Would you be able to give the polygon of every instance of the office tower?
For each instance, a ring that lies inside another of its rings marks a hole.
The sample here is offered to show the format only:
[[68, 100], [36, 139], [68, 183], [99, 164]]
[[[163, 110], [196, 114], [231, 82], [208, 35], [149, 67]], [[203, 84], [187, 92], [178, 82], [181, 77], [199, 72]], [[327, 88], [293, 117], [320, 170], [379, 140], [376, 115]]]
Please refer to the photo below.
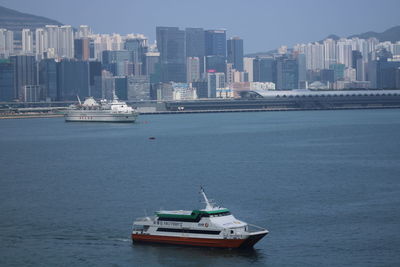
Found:
[[70, 59], [74, 57], [74, 45], [73, 30], [71, 26], [69, 25], [65, 25], [60, 27], [59, 32], [59, 43], [58, 56], [62, 58], [68, 58]]
[[78, 39], [82, 38], [86, 38], [90, 36], [91, 34], [91, 30], [89, 26], [87, 25], [80, 25], [77, 31], [76, 38]]
[[101, 61], [101, 59], [96, 59], [95, 48], [94, 40], [91, 38], [89, 38], [89, 59], [92, 60], [96, 60]]
[[104, 69], [111, 72], [115, 76], [123, 76], [127, 75], [126, 63], [131, 62], [132, 56], [130, 51], [122, 50], [114, 51], [110, 51], [106, 50], [108, 51], [103, 51], [102, 56], [102, 62]]
[[124, 45], [124, 49], [131, 52], [132, 57], [131, 62], [136, 63], [144, 63], [145, 59], [145, 54], [147, 53], [148, 49], [148, 39], [143, 36], [136, 36], [126, 40]]
[[205, 52], [206, 56], [220, 56], [224, 58], [225, 61], [226, 57], [226, 30], [220, 29], [222, 30], [206, 30], [205, 33]]
[[101, 88], [100, 84], [96, 84], [96, 81], [100, 81], [101, 80], [102, 70], [102, 66], [101, 62], [97, 61], [89, 61], [89, 82], [90, 90], [89, 95], [94, 97], [97, 98], [101, 98]]
[[344, 80], [344, 75], [345, 65], [343, 64], [331, 64], [330, 69], [334, 70], [334, 80], [336, 81], [340, 80]]
[[254, 58], [250, 58], [246, 57], [244, 59], [244, 70], [247, 74], [248, 72], [248, 80], [249, 82], [253, 82], [253, 75], [254, 77], [253, 70], [253, 64]]
[[156, 83], [161, 82], [161, 70], [159, 62], [160, 54], [159, 52], [147, 52], [145, 55], [145, 63], [144, 67], [146, 75], [150, 76], [150, 82], [152, 83]]
[[63, 59], [57, 64], [58, 80], [58, 100], [64, 101], [69, 100], [76, 100], [78, 95], [82, 99], [90, 95], [89, 66], [89, 62], [85, 61], [79, 61], [68, 59]]
[[78, 59], [79, 60], [85, 60], [85, 61], [89, 60], [90, 53], [89, 48], [89, 39], [87, 38], [82, 38], [80, 39], [75, 39], [74, 42], [74, 58]]
[[238, 71], [243, 72], [244, 68], [243, 67], [243, 54], [244, 56], [243, 47], [243, 40], [238, 37], [231, 37], [227, 42], [227, 62], [229, 63], [233, 63], [233, 68], [237, 70]]
[[5, 60], [5, 59], [1, 60], [0, 58], [0, 101], [13, 101], [14, 99], [14, 90], [15, 86], [14, 84], [15, 80], [14, 75], [14, 67], [10, 60], [9, 59]]
[[206, 56], [205, 61], [206, 59], [206, 70], [207, 72], [211, 71], [218, 72], [225, 72], [226, 70], [226, 60], [225, 56], [217, 55], [209, 55], [211, 56]]
[[168, 82], [172, 81], [177, 82], [186, 82], [186, 62], [185, 39], [185, 31], [181, 30], [176, 27], [156, 27], [156, 31], [157, 47], [160, 54], [161, 74], [161, 80], [164, 82]]
[[9, 31], [5, 29], [0, 29], [0, 58], [7, 58], [14, 53], [14, 35], [12, 31]]
[[125, 77], [118, 76], [120, 77], [114, 77], [115, 91], [116, 96], [121, 100], [128, 100], [128, 90], [127, 83], [127, 79], [126, 75]]
[[298, 76], [299, 73], [298, 68], [298, 63], [296, 59], [290, 59], [285, 57], [281, 57], [277, 59], [277, 76], [276, 89], [280, 90], [285, 89], [283, 90], [288, 90], [297, 89], [299, 81]]
[[22, 32], [22, 51], [20, 51], [24, 54], [29, 54], [33, 53], [33, 38], [32, 33], [30, 29], [23, 29]]
[[48, 98], [53, 101], [57, 100], [57, 62], [53, 59], [44, 59], [39, 62], [39, 85], [42, 87], [45, 97]]
[[208, 96], [208, 82], [206, 81], [198, 81], [196, 82], [192, 82], [192, 87], [195, 88], [196, 88], [196, 93], [198, 98], [207, 98]]
[[207, 97], [210, 98], [216, 98], [216, 93], [218, 89], [222, 89], [225, 88], [225, 75], [224, 73], [210, 72], [208, 74], [207, 72], [208, 91]]
[[276, 63], [275, 59], [271, 58], [258, 58], [258, 57], [254, 59], [253, 64], [253, 81], [258, 82], [271, 82], [276, 83]]
[[14, 85], [15, 85], [14, 89], [13, 98], [22, 100], [24, 98], [23, 91], [24, 86], [32, 86], [37, 85], [37, 70], [35, 56], [31, 55], [21, 55], [17, 56], [11, 56], [10, 59], [13, 65], [14, 69]]
[[204, 68], [205, 46], [205, 33], [203, 28], [187, 28], [185, 29], [186, 39], [186, 57], [195, 57], [199, 58], [200, 75], [203, 77], [204, 72]]
[[197, 57], [187, 57], [187, 82], [194, 82], [200, 80], [200, 59]]
[[[299, 89], [306, 89], [307, 75], [306, 63], [306, 59], [305, 54], [298, 54], [297, 57], [298, 69]], [[300, 86], [301, 85], [303, 86]]]
[[336, 51], [336, 41], [332, 39], [327, 39], [323, 41], [324, 51], [324, 69], [328, 69], [331, 64], [335, 64], [337, 60]]
[[366, 69], [365, 67], [367, 63], [364, 63], [363, 57], [359, 58], [358, 58], [356, 62], [356, 75], [357, 81], [366, 81]]
[[400, 61], [389, 61], [385, 58], [379, 60], [368, 62], [368, 77], [371, 83], [370, 86], [373, 89], [400, 89], [399, 87], [397, 87], [398, 72], [400, 68]]
[[352, 53], [352, 63], [351, 67], [355, 69], [357, 68], [357, 60], [361, 59], [362, 57], [362, 56], [361, 52], [357, 50], [353, 50]]
[[127, 99], [131, 101], [134, 100], [138, 101], [145, 100], [149, 100], [150, 98], [150, 82], [148, 77], [146, 76], [128, 76], [127, 79]]
[[333, 69], [324, 69], [320, 71], [320, 81], [326, 83], [333, 83], [335, 80], [335, 74]]
[[44, 58], [43, 55], [43, 54], [45, 51], [47, 44], [46, 45], [47, 40], [46, 38], [44, 29], [40, 28], [37, 28], [35, 31], [35, 50], [36, 60], [40, 61], [40, 60]]

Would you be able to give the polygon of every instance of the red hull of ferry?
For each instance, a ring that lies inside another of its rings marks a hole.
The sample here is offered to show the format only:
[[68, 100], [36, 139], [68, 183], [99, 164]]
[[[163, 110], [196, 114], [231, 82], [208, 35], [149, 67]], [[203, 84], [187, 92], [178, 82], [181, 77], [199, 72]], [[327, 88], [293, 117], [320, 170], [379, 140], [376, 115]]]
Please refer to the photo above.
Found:
[[132, 234], [132, 240], [136, 242], [140, 242], [159, 243], [180, 245], [195, 246], [209, 247], [230, 248], [246, 248], [253, 247], [260, 239], [267, 234], [261, 234], [252, 236], [246, 239], [216, 239], [200, 238], [180, 237], [166, 236], [154, 235], [136, 234]]

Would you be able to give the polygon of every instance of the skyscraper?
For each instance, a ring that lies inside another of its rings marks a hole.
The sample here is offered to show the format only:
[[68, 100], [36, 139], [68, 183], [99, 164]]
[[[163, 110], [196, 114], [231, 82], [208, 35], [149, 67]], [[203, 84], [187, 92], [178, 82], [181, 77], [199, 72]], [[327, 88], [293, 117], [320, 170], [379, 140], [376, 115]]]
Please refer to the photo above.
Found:
[[90, 95], [89, 65], [89, 61], [79, 61], [67, 59], [63, 59], [62, 61], [57, 64], [58, 80], [58, 100], [76, 100], [77, 95], [82, 99]]
[[161, 78], [163, 82], [167, 82], [171, 81], [178, 82], [186, 82], [186, 62], [185, 39], [185, 31], [181, 30], [177, 27], [156, 27], [156, 31], [157, 47], [160, 53], [161, 74], [162, 72]]
[[253, 81], [256, 82], [271, 82], [276, 83], [276, 61], [272, 58], [255, 58], [253, 62]]
[[42, 88], [45, 96], [49, 98], [53, 101], [57, 100], [57, 62], [53, 59], [44, 59], [39, 62], [39, 84]]
[[135, 63], [143, 63], [145, 58], [145, 54], [147, 53], [148, 49], [148, 39], [143, 36], [139, 36], [134, 38], [130, 38], [126, 40], [124, 45], [124, 49], [131, 52], [132, 58], [132, 62]]
[[14, 74], [14, 68], [10, 60], [1, 60], [0, 58], [0, 101], [12, 101], [14, 98], [14, 81], [15, 83]]
[[199, 81], [200, 79], [200, 61], [198, 57], [187, 57], [187, 82], [192, 82]]
[[89, 39], [87, 38], [82, 38], [78, 39], [75, 39], [74, 42], [74, 57], [79, 60], [89, 60], [90, 53], [89, 48]]
[[229, 63], [233, 63], [233, 68], [237, 70], [242, 72], [244, 68], [243, 67], [243, 40], [238, 37], [231, 37], [227, 42], [227, 62]]
[[244, 71], [248, 73], [248, 80], [249, 82], [253, 82], [253, 75], [254, 77], [253, 70], [253, 64], [254, 58], [245, 57], [244, 60]]
[[224, 73], [210, 72], [208, 74], [207, 72], [208, 90], [208, 98], [216, 98], [216, 95], [217, 89], [224, 88], [225, 88], [225, 75]]
[[206, 30], [205, 33], [205, 50], [206, 56], [220, 56], [224, 58], [225, 60], [226, 56], [226, 30], [221, 29], [219, 30]]
[[297, 89], [299, 81], [298, 76], [299, 72], [298, 71], [298, 63], [296, 59], [294, 59], [283, 57], [281, 57], [277, 59], [277, 77], [276, 88], [279, 89], [287, 89], [285, 90]]
[[37, 85], [37, 70], [35, 56], [31, 55], [20, 55], [18, 56], [11, 56], [10, 59], [13, 65], [14, 69], [14, 89], [13, 98], [18, 99], [23, 99], [23, 86], [33, 86]]
[[186, 56], [189, 57], [197, 57], [199, 60], [199, 67], [201, 76], [204, 72], [204, 68], [205, 46], [205, 33], [203, 28], [187, 28], [185, 29], [186, 37]]

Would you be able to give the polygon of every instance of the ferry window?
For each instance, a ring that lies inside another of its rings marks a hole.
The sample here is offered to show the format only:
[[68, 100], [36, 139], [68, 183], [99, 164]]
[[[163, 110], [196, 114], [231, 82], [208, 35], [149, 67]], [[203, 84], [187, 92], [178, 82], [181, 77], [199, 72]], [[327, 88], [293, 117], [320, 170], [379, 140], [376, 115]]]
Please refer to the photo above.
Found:
[[230, 230], [230, 233], [233, 234], [235, 232], [232, 230]]

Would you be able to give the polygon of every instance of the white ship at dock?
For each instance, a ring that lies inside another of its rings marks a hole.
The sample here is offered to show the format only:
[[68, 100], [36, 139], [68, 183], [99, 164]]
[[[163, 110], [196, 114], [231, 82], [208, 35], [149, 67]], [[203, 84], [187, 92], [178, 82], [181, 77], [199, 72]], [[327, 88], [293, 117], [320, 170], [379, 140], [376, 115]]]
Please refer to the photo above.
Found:
[[121, 101], [114, 95], [113, 101], [102, 100], [98, 103], [93, 97], [89, 97], [82, 103], [79, 99], [79, 104], [70, 107], [65, 114], [65, 121], [68, 122], [135, 122], [138, 115], [138, 112], [133, 108], [127, 105], [126, 102]]

